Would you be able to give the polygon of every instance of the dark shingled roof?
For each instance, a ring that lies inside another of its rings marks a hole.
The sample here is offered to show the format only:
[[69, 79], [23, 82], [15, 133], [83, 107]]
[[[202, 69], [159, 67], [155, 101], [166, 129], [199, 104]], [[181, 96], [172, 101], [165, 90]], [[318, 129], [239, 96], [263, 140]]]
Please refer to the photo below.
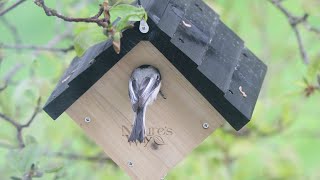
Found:
[[[57, 118], [80, 97], [127, 53], [142, 40], [150, 41], [192, 84], [219, 112], [236, 130], [241, 129], [251, 118], [267, 69], [266, 65], [262, 62], [248, 49], [244, 46], [244, 42], [220, 20], [217, 14], [201, 0], [141, 0], [141, 3], [148, 13], [150, 30], [146, 35], [139, 32], [139, 23], [136, 23], [134, 28], [125, 31], [121, 40], [121, 52], [118, 56], [114, 51], [110, 40], [96, 45], [90, 48], [83, 57], [76, 57], [66, 71], [55, 89], [45, 105], [44, 109], [53, 119]], [[241, 87], [248, 96], [245, 98], [239, 89]]]

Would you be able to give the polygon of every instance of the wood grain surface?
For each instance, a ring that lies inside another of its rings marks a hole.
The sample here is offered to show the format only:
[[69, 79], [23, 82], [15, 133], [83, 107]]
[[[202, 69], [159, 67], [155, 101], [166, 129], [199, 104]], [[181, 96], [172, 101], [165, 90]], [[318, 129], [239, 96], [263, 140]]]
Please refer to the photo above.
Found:
[[[161, 179], [163, 177], [195, 148], [202, 142], [217, 128], [225, 122], [223, 118], [207, 101], [182, 75], [150, 42], [141, 42], [122, 59], [69, 108], [66, 112], [86, 133], [90, 137], [100, 146], [101, 146], [107, 155], [134, 179], [145, 180]], [[134, 116], [128, 95], [128, 81], [131, 73], [134, 69], [143, 64], [149, 64], [159, 68], [163, 79], [161, 88], [166, 98], [165, 99], [159, 95], [155, 103], [147, 108], [146, 116], [147, 136], [143, 144], [128, 143], [128, 136], [130, 133]], [[208, 129], [203, 128], [203, 123], [208, 123], [209, 127]], [[91, 119], [89, 123], [85, 121], [86, 116]]]

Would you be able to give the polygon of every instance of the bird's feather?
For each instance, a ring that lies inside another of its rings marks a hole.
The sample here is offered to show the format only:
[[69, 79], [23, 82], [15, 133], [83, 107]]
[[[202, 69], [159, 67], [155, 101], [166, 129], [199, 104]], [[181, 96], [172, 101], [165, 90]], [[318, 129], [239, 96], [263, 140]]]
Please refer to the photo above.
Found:
[[139, 107], [143, 107], [145, 105], [149, 98], [151, 94], [153, 94], [157, 86], [159, 85], [160, 81], [156, 79], [152, 78], [147, 78], [142, 82], [146, 82], [141, 84], [143, 84], [143, 86], [141, 86], [139, 96]]
[[138, 99], [138, 94], [134, 93], [138, 91], [135, 91], [136, 88], [137, 90], [137, 84], [135, 80], [131, 80], [133, 81], [129, 81], [129, 95], [131, 102], [133, 111], [136, 112], [137, 112], [138, 104], [139, 100]]

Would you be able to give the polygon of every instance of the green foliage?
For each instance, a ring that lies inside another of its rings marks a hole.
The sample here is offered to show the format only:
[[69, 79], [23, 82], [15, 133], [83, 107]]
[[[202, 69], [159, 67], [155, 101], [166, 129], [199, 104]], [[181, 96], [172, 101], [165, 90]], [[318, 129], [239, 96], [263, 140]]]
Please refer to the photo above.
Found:
[[116, 6], [115, 6], [110, 9], [110, 20], [112, 25], [119, 17], [121, 19], [116, 23], [115, 28], [115, 29], [117, 32], [121, 32], [122, 30], [127, 28], [129, 24], [129, 22], [134, 22], [139, 21], [143, 19], [147, 20], [147, 15], [143, 7], [136, 7], [131, 5], [125, 4], [121, 4]]
[[121, 33], [125, 29], [130, 28], [130, 24], [133, 22], [139, 21], [144, 18], [147, 19], [147, 15], [144, 8], [138, 7], [131, 5], [127, 4], [123, 4], [119, 2], [110, 9], [110, 19], [111, 25], [107, 29], [103, 29], [95, 24], [78, 24], [75, 29], [75, 37], [74, 44], [75, 50], [78, 56], [82, 56], [85, 52], [88, 49], [95, 44], [105, 41], [111, 36], [116, 43], [120, 44]]
[[120, 4], [132, 4], [132, 3], [136, 1], [134, 0], [109, 0], [108, 3], [109, 1], [109, 5], [114, 6]]
[[320, 71], [320, 58], [318, 58], [313, 61], [312, 62], [308, 67], [308, 73], [307, 75], [308, 79], [312, 79], [310, 80], [316, 79], [314, 78], [318, 76], [317, 75]]
[[0, 0], [0, 3], [6, 3], [10, 0]]
[[107, 38], [103, 33], [103, 29], [95, 24], [78, 24], [76, 28], [75, 29], [75, 35], [74, 44], [75, 50], [78, 56], [82, 56], [85, 52], [88, 49], [95, 44], [100, 43], [108, 39]]
[[39, 161], [39, 155], [41, 152], [37, 143], [33, 143], [26, 146], [26, 147], [20, 150], [21, 149], [16, 149], [9, 151], [9, 152], [7, 156], [7, 162], [11, 163], [9, 165], [12, 169], [16, 170], [20, 173], [24, 173], [28, 171], [30, 169], [31, 165], [38, 161]]
[[51, 167], [47, 167], [47, 170], [46, 168], [45, 173], [57, 173], [61, 171], [64, 167], [63, 165], [58, 165]]

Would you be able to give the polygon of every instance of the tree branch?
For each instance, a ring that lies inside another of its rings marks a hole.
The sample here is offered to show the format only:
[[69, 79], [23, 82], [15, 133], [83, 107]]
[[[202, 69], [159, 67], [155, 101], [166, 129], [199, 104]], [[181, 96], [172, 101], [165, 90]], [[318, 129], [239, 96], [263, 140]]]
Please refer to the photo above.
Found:
[[100, 26], [105, 28], [109, 25], [108, 24], [105, 18], [99, 19], [99, 18], [102, 14], [104, 11], [104, 7], [100, 5], [100, 8], [98, 12], [95, 16], [87, 18], [80, 18], [68, 17], [58, 13], [56, 10], [50, 8], [45, 5], [44, 0], [34, 0], [35, 4], [42, 8], [44, 8], [43, 9], [47, 16], [54, 16], [59, 18], [65, 21], [70, 22], [80, 22], [91, 23], [95, 23]]
[[6, 9], [0, 12], [0, 16], [3, 16], [4, 15], [13, 9], [17, 7], [21, 4], [27, 0], [19, 0], [19, 1], [13, 4], [13, 5]]
[[107, 162], [113, 164], [114, 166], [118, 166], [112, 161], [112, 159], [108, 157], [103, 153], [100, 153], [96, 155], [92, 156], [87, 156], [76, 154], [71, 153], [67, 153], [57, 152], [50, 155], [60, 158], [62, 158], [72, 160], [82, 161], [97, 162], [102, 163]]
[[308, 20], [309, 15], [306, 12], [303, 16], [299, 17], [294, 15], [287, 10], [282, 4], [282, 0], [267, 0], [270, 2], [284, 14], [288, 20], [288, 21], [294, 32], [297, 39], [298, 44], [300, 53], [303, 60], [305, 64], [309, 64], [310, 62], [308, 55], [301, 36], [301, 32], [299, 30], [297, 26], [300, 24], [304, 25], [304, 27], [308, 30], [318, 34], [320, 34], [320, 29], [311, 26]]
[[303, 22], [304, 27], [308, 30], [317, 34], [320, 34], [320, 28], [317, 28], [310, 25], [310, 22], [309, 24], [306, 20], [306, 22]]
[[17, 122], [15, 121], [11, 118], [4, 114], [3, 115], [0, 111], [0, 118], [8, 122], [14, 126], [16, 128], [20, 126], [22, 126]]
[[[66, 30], [60, 34], [58, 34], [51, 39], [46, 46], [43, 46], [43, 48], [48, 48], [50, 49], [57, 45], [58, 43], [67, 38], [71, 36], [72, 32], [72, 29], [70, 25], [67, 25]], [[37, 52], [33, 53], [34, 56], [38, 56], [38, 53], [41, 51], [35, 51]]]
[[30, 126], [30, 125], [34, 120], [37, 115], [41, 110], [41, 97], [39, 97], [37, 101], [37, 104], [32, 115], [29, 119], [26, 124], [22, 125], [21, 124], [21, 128], [25, 128]]
[[303, 60], [305, 64], [309, 64], [310, 62], [310, 61], [305, 48], [301, 37], [301, 33], [300, 32], [296, 26], [292, 26], [294, 32], [296, 36], [299, 48], [300, 53]]
[[43, 51], [62, 52], [65, 53], [70, 51], [73, 50], [74, 50], [74, 46], [72, 46], [65, 48], [59, 48], [47, 47], [41, 46], [27, 45], [23, 45], [19, 44], [15, 45], [9, 45], [1, 44], [0, 42], [0, 48], [6, 49], [10, 49], [25, 50]]
[[12, 145], [8, 143], [2, 142], [0, 142], [0, 147], [2, 148], [9, 149], [13, 149], [16, 148]]
[[6, 2], [4, 2], [0, 1], [0, 9], [1, 11]]
[[[15, 74], [25, 65], [21, 64], [16, 64], [4, 77], [3, 82], [4, 80], [4, 85], [0, 86], [0, 92], [4, 91], [7, 88]], [[0, 64], [2, 61], [1, 59]]]
[[21, 43], [21, 38], [18, 32], [16, 27], [4, 17], [3, 17], [1, 18], [0, 19], [1, 21], [4, 25], [11, 33], [15, 41], [16, 46], [17, 45]]
[[28, 121], [24, 124], [21, 124], [16, 121], [13, 119], [2, 113], [0, 113], [0, 118], [8, 122], [15, 127], [15, 128], [17, 132], [16, 136], [19, 144], [19, 148], [24, 148], [25, 146], [23, 139], [22, 134], [23, 129], [29, 127], [41, 110], [40, 103], [41, 105], [41, 98], [39, 97], [37, 101], [37, 104], [31, 116]]

